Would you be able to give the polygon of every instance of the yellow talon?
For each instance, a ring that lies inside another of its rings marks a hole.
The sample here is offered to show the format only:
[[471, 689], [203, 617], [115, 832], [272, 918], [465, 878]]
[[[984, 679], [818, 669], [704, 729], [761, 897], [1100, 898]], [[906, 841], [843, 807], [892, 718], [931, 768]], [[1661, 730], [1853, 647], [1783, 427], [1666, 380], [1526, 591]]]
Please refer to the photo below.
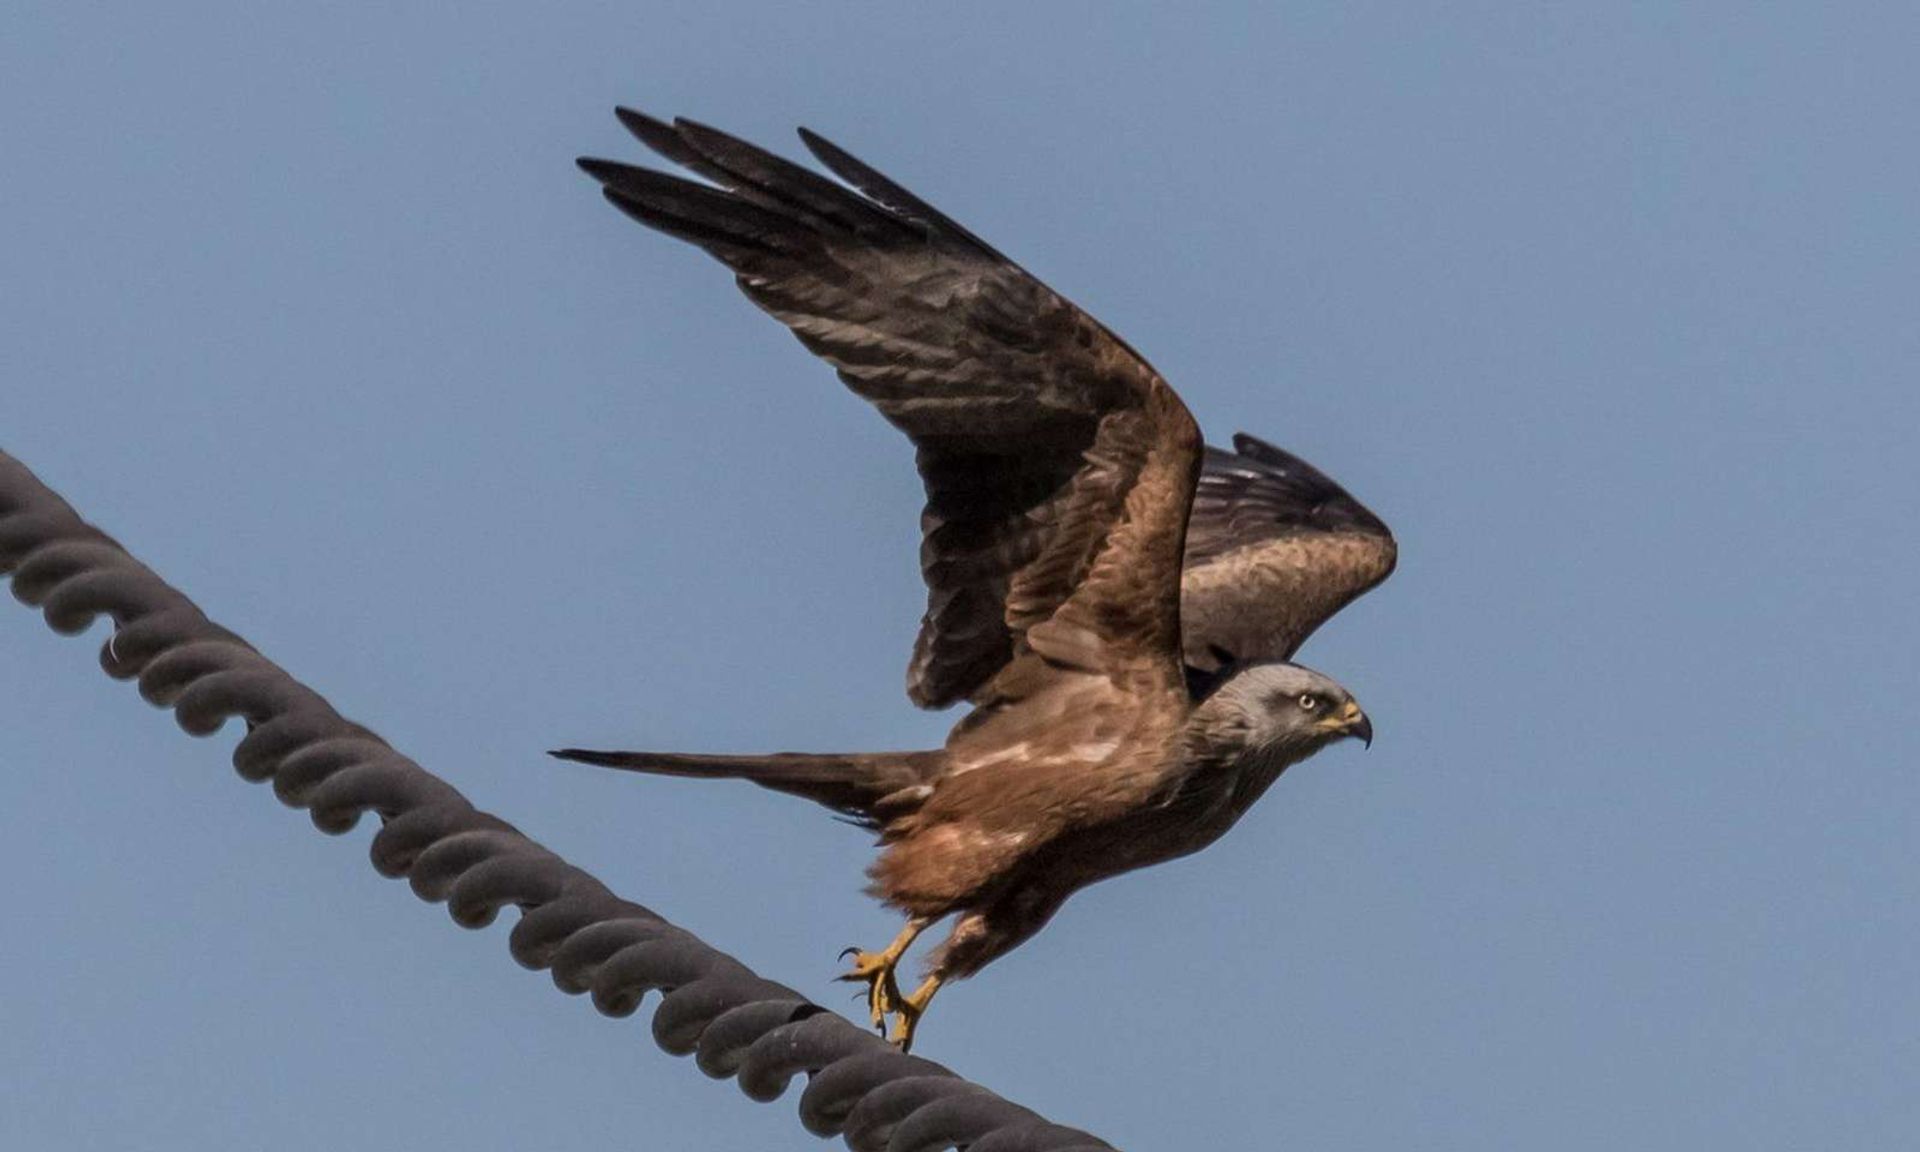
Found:
[[891, 944], [881, 953], [869, 953], [853, 947], [842, 953], [842, 958], [852, 955], [853, 967], [837, 978], [842, 981], [867, 984], [870, 1015], [873, 1026], [884, 1034], [886, 1017], [897, 1011], [904, 1011], [899, 1006], [905, 1002], [897, 982], [896, 970], [899, 962], [913, 942], [930, 921], [916, 917], [910, 920]]
[[896, 1002], [894, 1008], [898, 1016], [891, 1039], [903, 1053], [910, 1052], [919, 1021], [924, 1015], [931, 1000], [941, 984], [940, 976], [929, 976], [911, 996], [899, 997], [895, 989]]
[[857, 950], [852, 950], [853, 964], [852, 969], [836, 978], [846, 982], [864, 983], [868, 985], [867, 997], [872, 1023], [875, 1028], [884, 1030], [885, 1017], [894, 1010], [893, 1006], [901, 998], [894, 971], [899, 957], [890, 957], [885, 953], [870, 953]]

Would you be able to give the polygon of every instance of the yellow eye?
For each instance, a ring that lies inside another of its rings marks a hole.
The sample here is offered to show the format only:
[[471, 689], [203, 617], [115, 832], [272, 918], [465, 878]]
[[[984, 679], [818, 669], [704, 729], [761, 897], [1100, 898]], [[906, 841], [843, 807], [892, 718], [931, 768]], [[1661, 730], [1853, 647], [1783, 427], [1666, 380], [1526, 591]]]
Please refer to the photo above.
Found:
[[1302, 694], [1298, 699], [1299, 706], [1304, 710], [1310, 712], [1315, 710], [1319, 707], [1319, 702], [1318, 698], [1311, 694]]

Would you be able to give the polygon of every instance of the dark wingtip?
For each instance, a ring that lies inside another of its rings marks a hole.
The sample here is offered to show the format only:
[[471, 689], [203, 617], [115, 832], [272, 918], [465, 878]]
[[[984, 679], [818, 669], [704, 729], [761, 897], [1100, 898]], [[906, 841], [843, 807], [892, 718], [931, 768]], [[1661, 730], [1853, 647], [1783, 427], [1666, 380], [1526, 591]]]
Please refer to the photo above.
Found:
[[730, 142], [745, 143], [731, 134], [703, 122], [686, 117], [675, 117], [672, 128], [676, 136], [703, 136], [722, 139]]
[[591, 177], [603, 184], [611, 183], [620, 170], [625, 166], [613, 161], [595, 157], [582, 156], [576, 158], [575, 163], [578, 168]]
[[1234, 432], [1232, 452], [1210, 446], [1201, 488], [1214, 486], [1230, 500], [1258, 489], [1258, 506], [1276, 516], [1278, 522], [1329, 532], [1356, 532], [1390, 541], [1395, 537], [1384, 521], [1326, 473], [1276, 444], [1270, 444], [1248, 432]]
[[699, 158], [697, 151], [682, 136], [681, 127], [690, 123], [677, 118], [672, 124], [623, 105], [616, 109], [616, 116], [629, 133], [655, 153], [677, 164], [696, 165]]
[[1244, 431], [1233, 434], [1232, 441], [1235, 451], [1239, 454], [1250, 458], [1284, 466], [1290, 464], [1305, 464], [1300, 458], [1271, 443]]
[[[868, 167], [828, 139], [808, 128], [801, 126], [796, 131], [803, 144], [813, 156], [842, 179], [859, 186], [861, 182], [856, 177]], [[871, 189], [863, 189], [871, 195]]]
[[1232, 438], [1234, 453], [1243, 467], [1250, 462], [1258, 470], [1286, 477], [1295, 483], [1344, 494], [1344, 490], [1325, 473], [1304, 459], [1272, 443], [1245, 432], [1235, 432]]
[[653, 770], [652, 765], [663, 758], [645, 753], [616, 751], [602, 751], [573, 748], [549, 750], [549, 755], [557, 759], [588, 764], [597, 766], [640, 771]]
[[615, 107], [615, 115], [624, 127], [637, 136], [644, 137], [649, 132], [672, 132], [671, 127], [667, 123], [629, 106], [621, 105]]
[[657, 151], [685, 150], [678, 140], [678, 132], [675, 125], [626, 106], [620, 106], [615, 109], [616, 117], [629, 132], [643, 143]]

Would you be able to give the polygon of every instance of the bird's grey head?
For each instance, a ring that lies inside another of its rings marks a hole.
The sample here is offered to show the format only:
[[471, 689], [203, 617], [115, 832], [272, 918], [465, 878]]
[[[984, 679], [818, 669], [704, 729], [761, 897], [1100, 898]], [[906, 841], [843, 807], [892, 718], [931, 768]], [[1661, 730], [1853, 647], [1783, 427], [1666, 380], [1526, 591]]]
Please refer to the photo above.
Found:
[[1275, 755], [1290, 763], [1306, 758], [1327, 744], [1350, 736], [1370, 745], [1372, 734], [1371, 722], [1346, 689], [1325, 675], [1300, 665], [1276, 662], [1249, 665], [1235, 672], [1195, 708], [1190, 732], [1219, 751], [1235, 750]]

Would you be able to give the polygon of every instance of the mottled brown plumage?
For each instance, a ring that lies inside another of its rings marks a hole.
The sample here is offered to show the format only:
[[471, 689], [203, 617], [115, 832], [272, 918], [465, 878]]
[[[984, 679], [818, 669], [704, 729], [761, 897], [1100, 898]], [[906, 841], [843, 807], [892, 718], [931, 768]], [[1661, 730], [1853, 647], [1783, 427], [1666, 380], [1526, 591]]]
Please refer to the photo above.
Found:
[[[623, 109], [619, 118], [646, 145], [710, 184], [606, 160], [582, 160], [612, 203], [642, 223], [700, 246], [732, 270], [740, 287], [913, 441], [926, 494], [920, 555], [929, 598], [908, 671], [908, 696], [922, 707], [973, 704], [938, 751], [747, 757], [563, 750], [563, 758], [669, 775], [738, 777], [815, 800], [876, 829], [881, 843], [869, 891], [910, 918], [892, 947], [859, 956], [849, 977], [867, 983], [874, 1022], [896, 1013], [903, 1045], [941, 980], [969, 975], [1037, 931], [1072, 891], [1104, 877], [1193, 851], [1220, 835], [1282, 770], [1335, 738], [1372, 735], [1367, 719], [1339, 685], [1284, 660], [1312, 628], [1391, 568], [1391, 538], [1380, 523], [1318, 472], [1254, 440], [1206, 457], [1195, 421], [1163, 378], [1110, 331], [944, 215], [828, 142], [802, 130], [808, 149], [851, 188], [697, 123], [660, 121]], [[958, 917], [919, 991], [903, 996], [893, 970], [918, 932], [949, 914]]]
[[1253, 436], [1239, 432], [1232, 452], [1210, 447], [1189, 518], [1182, 583], [1182, 623], [1185, 658], [1191, 668], [1207, 673], [1258, 660], [1288, 660], [1319, 625], [1391, 574], [1398, 556], [1395, 541], [1382, 521], [1325, 474], [1303, 460]]

